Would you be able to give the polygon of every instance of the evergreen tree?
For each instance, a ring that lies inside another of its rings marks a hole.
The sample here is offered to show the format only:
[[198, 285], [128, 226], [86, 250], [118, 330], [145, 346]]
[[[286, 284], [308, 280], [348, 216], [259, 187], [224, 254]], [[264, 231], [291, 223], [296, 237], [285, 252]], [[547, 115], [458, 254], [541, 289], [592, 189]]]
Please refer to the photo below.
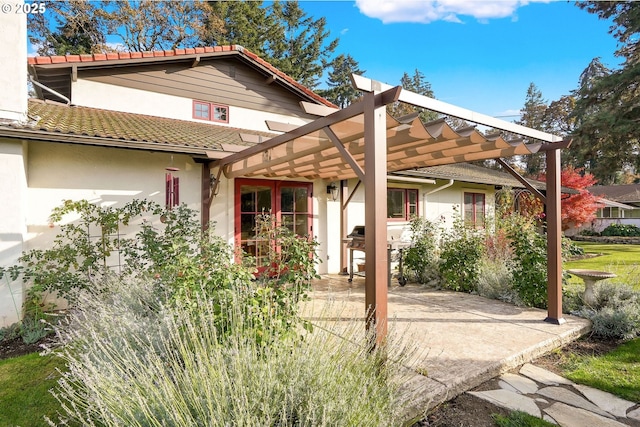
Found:
[[274, 34], [267, 42], [268, 61], [273, 65], [302, 84], [312, 89], [316, 87], [330, 57], [338, 46], [338, 38], [325, 43], [330, 34], [326, 27], [326, 18], [315, 19], [304, 12], [297, 1], [276, 2], [271, 7], [271, 14], [277, 25], [278, 34]]
[[328, 73], [327, 85], [329, 86], [329, 89], [319, 91], [319, 94], [327, 99], [341, 108], [345, 108], [361, 96], [360, 92], [352, 86], [351, 75], [354, 74], [362, 75], [366, 72], [359, 69], [358, 62], [348, 54], [347, 55], [341, 54], [328, 64], [331, 69]]
[[272, 16], [267, 13], [262, 1], [209, 1], [207, 14], [201, 37], [204, 46], [229, 45], [235, 44], [243, 46], [264, 59], [269, 61], [268, 42], [277, 32], [277, 26]]
[[602, 184], [614, 183], [618, 172], [625, 170], [638, 170], [640, 166], [640, 159], [638, 155], [640, 148], [640, 71], [640, 2], [610, 2], [588, 1], [576, 3], [579, 7], [597, 15], [603, 19], [612, 19], [614, 24], [609, 31], [618, 39], [620, 48], [616, 52], [616, 56], [624, 58], [624, 64], [618, 69], [609, 72], [596, 57], [581, 76], [580, 87], [576, 93], [576, 106], [574, 113], [577, 122], [573, 148], [576, 152], [574, 161], [587, 166], [589, 171], [595, 175]]
[[[416, 68], [412, 76], [405, 72], [400, 80], [400, 84], [405, 89], [418, 94], [433, 98], [435, 98], [431, 85], [426, 79], [423, 73]], [[390, 114], [395, 117], [402, 117], [417, 112], [422, 122], [426, 123], [436, 119], [439, 117], [438, 113], [422, 108], [417, 107], [400, 102], [397, 102], [387, 107]]]
[[[543, 98], [541, 92], [533, 82], [528, 86], [524, 107], [520, 110], [521, 114], [521, 118], [515, 123], [537, 130], [544, 130], [544, 118], [547, 107], [546, 102]], [[539, 153], [529, 155], [525, 156], [521, 159], [525, 166], [525, 174], [529, 176], [534, 176], [539, 174], [544, 167], [544, 160], [543, 155]], [[528, 143], [535, 141], [524, 140]]]

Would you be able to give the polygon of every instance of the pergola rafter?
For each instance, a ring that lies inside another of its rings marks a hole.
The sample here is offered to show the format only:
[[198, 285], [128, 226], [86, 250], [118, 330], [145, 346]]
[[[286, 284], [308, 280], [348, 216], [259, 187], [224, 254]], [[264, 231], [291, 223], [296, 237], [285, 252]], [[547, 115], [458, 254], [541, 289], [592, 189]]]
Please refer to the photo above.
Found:
[[[387, 272], [386, 184], [388, 173], [420, 167], [510, 157], [544, 151], [547, 158], [548, 282], [549, 306], [546, 322], [563, 323], [561, 289], [562, 266], [560, 256], [560, 173], [559, 150], [567, 146], [568, 142], [557, 136], [461, 108], [396, 87], [392, 87], [354, 74], [352, 78], [355, 87], [365, 93], [361, 101], [249, 148], [214, 162], [228, 178], [243, 176], [279, 177], [336, 180], [359, 178], [365, 185], [365, 242], [367, 263], [365, 267], [367, 327], [374, 331], [377, 345], [382, 343], [386, 335], [387, 309]], [[485, 136], [473, 127], [454, 130], [442, 118], [424, 125], [415, 115], [396, 119], [386, 113], [386, 105], [398, 101], [413, 105], [538, 141], [526, 144], [524, 139], [505, 140], [501, 135]]]

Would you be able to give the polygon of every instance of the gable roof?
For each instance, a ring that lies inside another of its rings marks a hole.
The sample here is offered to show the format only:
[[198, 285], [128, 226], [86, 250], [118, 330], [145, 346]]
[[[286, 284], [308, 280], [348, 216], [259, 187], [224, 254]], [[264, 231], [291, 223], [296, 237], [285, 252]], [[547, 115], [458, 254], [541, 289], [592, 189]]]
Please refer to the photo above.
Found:
[[187, 154], [205, 158], [220, 158], [231, 152], [235, 152], [255, 144], [247, 140], [270, 139], [274, 134], [266, 132], [252, 131], [225, 126], [158, 117], [78, 106], [73, 106], [31, 99], [28, 104], [28, 115], [31, 120], [27, 123], [15, 123], [0, 125], [0, 136], [16, 137], [29, 139], [97, 145], [113, 147], [168, 151]]
[[28, 57], [28, 61], [30, 72], [38, 80], [53, 82], [63, 79], [71, 79], [74, 72], [81, 68], [104, 68], [142, 65], [149, 63], [174, 62], [178, 61], [189, 62], [193, 65], [197, 65], [202, 60], [220, 57], [235, 57], [303, 98], [313, 102], [333, 108], [338, 108], [334, 104], [312, 91], [255, 54], [239, 45], [230, 45], [228, 46], [202, 47], [144, 52], [114, 52], [99, 54]]
[[587, 188], [588, 191], [597, 196], [602, 196], [610, 200], [618, 202], [629, 203], [629, 202], [634, 203], [640, 202], [640, 184], [627, 184], [625, 185], [592, 186]]
[[[403, 171], [396, 174], [403, 175], [439, 179], [452, 179], [463, 182], [483, 184], [499, 186], [508, 186], [518, 188], [524, 187], [520, 182], [509, 174], [505, 172], [476, 165], [467, 163], [459, 163], [457, 164], [451, 164], [421, 168], [411, 171]], [[544, 182], [528, 179], [527, 180], [532, 186], [538, 189], [544, 190], [546, 186]]]

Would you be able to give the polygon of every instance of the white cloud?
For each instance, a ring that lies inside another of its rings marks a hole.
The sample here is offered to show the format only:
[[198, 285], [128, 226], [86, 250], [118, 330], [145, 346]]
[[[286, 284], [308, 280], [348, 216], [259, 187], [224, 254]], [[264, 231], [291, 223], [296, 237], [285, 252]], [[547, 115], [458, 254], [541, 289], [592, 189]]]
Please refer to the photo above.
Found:
[[508, 109], [494, 115], [494, 117], [502, 118], [508, 121], [520, 117], [521, 113], [521, 109]]
[[514, 17], [516, 9], [535, 1], [548, 2], [548, 0], [426, 0], [356, 0], [356, 5], [361, 13], [369, 17], [379, 19], [384, 23], [428, 23], [440, 20], [451, 22], [461, 23], [462, 21], [459, 16], [470, 16], [482, 22], [486, 22], [490, 19], [510, 17]]

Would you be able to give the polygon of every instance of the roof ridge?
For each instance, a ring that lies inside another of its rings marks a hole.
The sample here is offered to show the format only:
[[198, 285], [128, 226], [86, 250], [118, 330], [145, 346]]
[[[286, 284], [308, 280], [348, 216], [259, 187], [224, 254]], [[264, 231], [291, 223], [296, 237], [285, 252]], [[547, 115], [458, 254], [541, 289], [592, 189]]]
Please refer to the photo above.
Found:
[[242, 45], [224, 45], [222, 46], [196, 47], [194, 48], [177, 48], [166, 50], [156, 50], [140, 52], [129, 52], [119, 51], [102, 53], [84, 54], [50, 55], [52, 56], [32, 56], [27, 58], [29, 65], [39, 65], [63, 63], [93, 62], [111, 60], [123, 60], [138, 59], [160, 57], [172, 57], [176, 56], [231, 51], [235, 51], [242, 52], [246, 50]]
[[104, 53], [43, 56], [27, 57], [28, 65], [72, 64], [85, 63], [97, 63], [104, 61], [125, 60], [170, 57], [177, 57], [185, 55], [193, 55], [223, 52], [236, 52], [248, 58], [252, 61], [268, 69], [276, 75], [317, 101], [327, 106], [337, 108], [337, 106], [307, 87], [297, 81], [254, 53], [240, 45], [234, 44], [230, 45], [201, 47], [139, 52], [110, 52]]

